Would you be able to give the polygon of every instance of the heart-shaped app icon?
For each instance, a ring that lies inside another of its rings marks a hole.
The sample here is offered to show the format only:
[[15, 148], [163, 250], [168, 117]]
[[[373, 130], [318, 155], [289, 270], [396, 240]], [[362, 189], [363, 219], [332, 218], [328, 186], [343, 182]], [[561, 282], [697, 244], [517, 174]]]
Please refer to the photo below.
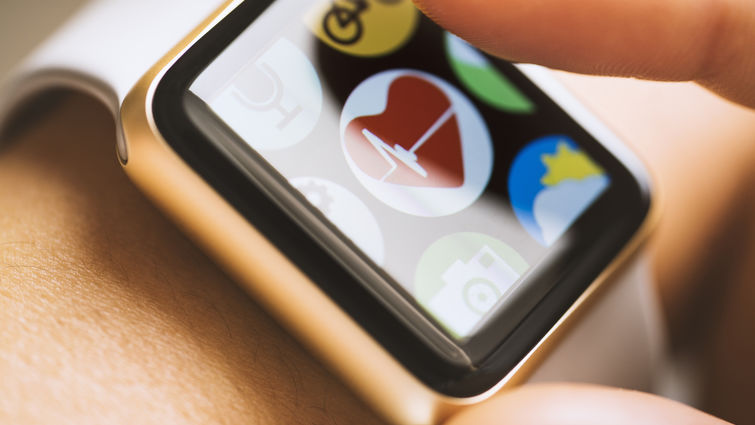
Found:
[[348, 124], [345, 131], [345, 147], [353, 160], [365, 174], [379, 181], [411, 186], [442, 187], [460, 187], [464, 181], [464, 166], [462, 157], [461, 140], [457, 118], [449, 99], [437, 86], [417, 76], [407, 75], [396, 79], [390, 84], [385, 110], [379, 115], [357, 117]]
[[347, 161], [360, 182], [377, 198], [400, 211], [421, 216], [438, 216], [451, 214], [467, 207], [483, 192], [492, 171], [492, 143], [485, 123], [473, 104], [455, 87], [439, 78], [423, 72], [406, 70], [392, 70], [373, 75], [358, 86], [348, 98], [341, 116], [341, 140]]

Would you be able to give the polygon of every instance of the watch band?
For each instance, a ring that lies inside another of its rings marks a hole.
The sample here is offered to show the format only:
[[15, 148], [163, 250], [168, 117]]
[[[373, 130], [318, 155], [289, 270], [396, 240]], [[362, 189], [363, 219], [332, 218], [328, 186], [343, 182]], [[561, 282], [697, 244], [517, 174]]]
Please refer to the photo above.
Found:
[[88, 3], [52, 35], [28, 57], [5, 84], [0, 102], [0, 127], [9, 110], [20, 101], [47, 89], [57, 87], [73, 88], [91, 94], [105, 103], [116, 116], [124, 97], [139, 78], [171, 48], [222, 4], [224, 0], [93, 0]]
[[616, 281], [611, 282], [600, 297], [565, 337], [551, 352], [530, 378], [528, 382], [562, 381], [592, 383], [648, 391], [652, 391], [657, 388], [659, 367], [664, 363], [665, 341], [658, 298], [653, 286], [649, 260], [644, 253], [638, 253], [612, 277]]
[[[97, 0], [90, 3], [33, 53], [4, 86], [0, 98], [0, 128], [14, 106], [33, 94], [55, 87], [66, 87], [84, 91], [100, 99], [110, 108], [117, 120], [120, 104], [134, 83], [173, 46], [224, 2], [220, 0], [131, 0]], [[611, 279], [617, 279], [601, 294], [600, 298], [544, 360], [529, 382], [556, 381], [572, 381], [587, 382], [652, 391], [653, 381], [664, 352], [664, 339], [656, 294], [653, 289], [647, 260], [641, 255], [637, 255]]]

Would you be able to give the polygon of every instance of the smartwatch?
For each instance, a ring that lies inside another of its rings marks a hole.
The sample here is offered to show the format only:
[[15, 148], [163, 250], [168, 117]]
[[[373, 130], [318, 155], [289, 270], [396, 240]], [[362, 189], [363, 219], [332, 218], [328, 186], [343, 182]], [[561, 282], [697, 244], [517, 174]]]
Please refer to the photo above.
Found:
[[117, 124], [117, 156], [133, 182], [245, 288], [248, 292], [379, 413], [396, 424], [434, 424], [513, 385], [536, 381], [578, 381], [649, 390], [664, 350], [658, 307], [647, 265], [640, 248], [654, 222], [657, 201], [645, 169], [638, 159], [545, 70], [534, 65], [512, 64], [485, 54], [422, 15], [409, 0], [318, 0], [154, 1], [94, 0], [30, 57], [5, 85], [0, 103], [0, 125], [20, 102], [53, 86], [88, 91], [112, 108]]

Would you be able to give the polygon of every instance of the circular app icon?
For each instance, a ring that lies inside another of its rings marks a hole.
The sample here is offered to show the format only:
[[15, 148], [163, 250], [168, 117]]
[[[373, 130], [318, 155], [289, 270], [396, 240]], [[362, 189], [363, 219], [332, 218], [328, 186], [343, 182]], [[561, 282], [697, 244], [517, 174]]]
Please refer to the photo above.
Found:
[[249, 63], [236, 74], [231, 82], [210, 104], [213, 110], [245, 141], [258, 150], [272, 150], [286, 148], [298, 143], [309, 135], [317, 123], [321, 113], [323, 96], [321, 85], [314, 67], [307, 57], [293, 43], [282, 37], [271, 45], [259, 56]]
[[508, 186], [511, 203], [516, 216], [531, 236], [544, 245], [550, 245], [562, 235], [568, 228], [603, 192], [610, 185], [610, 179], [601, 167], [597, 164], [568, 136], [556, 135], [540, 138], [530, 143], [522, 149], [516, 157], [509, 172]]
[[490, 135], [483, 119], [470, 100], [455, 87], [437, 77], [423, 72], [408, 70], [390, 70], [371, 76], [356, 87], [345, 103], [340, 122], [342, 146], [348, 164], [358, 179], [371, 194], [393, 208], [412, 215], [434, 217], [453, 214], [469, 206], [481, 195], [489, 180], [493, 165], [493, 149]]
[[356, 56], [379, 56], [393, 52], [405, 44], [411, 37], [418, 23], [419, 18], [418, 13], [411, 0], [327, 0], [320, 2], [311, 10], [306, 19], [309, 26], [320, 40], [339, 51]]
[[355, 195], [343, 187], [328, 180], [312, 177], [298, 177], [290, 180], [291, 184], [304, 195], [309, 202], [314, 206], [359, 248], [378, 265], [382, 265], [384, 258], [384, 241], [377, 220], [365, 204]]
[[510, 246], [492, 237], [483, 234], [466, 232], [446, 236], [435, 242], [423, 253], [416, 270], [414, 294], [418, 302], [453, 335], [458, 338], [468, 337], [478, 324], [510, 293], [518, 279], [529, 267], [526, 261]]
[[535, 112], [535, 105], [478, 50], [459, 37], [445, 32], [445, 44], [448, 60], [455, 74], [468, 90], [483, 102], [495, 108], [509, 113], [528, 114]]

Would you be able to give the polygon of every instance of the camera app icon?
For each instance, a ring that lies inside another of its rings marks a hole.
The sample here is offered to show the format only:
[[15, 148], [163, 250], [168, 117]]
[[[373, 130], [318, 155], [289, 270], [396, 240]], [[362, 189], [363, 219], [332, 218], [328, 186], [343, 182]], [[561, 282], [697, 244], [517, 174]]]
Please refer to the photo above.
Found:
[[[446, 237], [433, 244], [422, 257], [418, 270], [416, 294], [419, 301], [444, 327], [457, 337], [468, 337], [477, 327], [511, 291], [518, 279], [528, 267], [527, 263], [509, 246], [488, 236], [474, 233], [463, 233]], [[429, 269], [434, 265], [436, 270]]]

